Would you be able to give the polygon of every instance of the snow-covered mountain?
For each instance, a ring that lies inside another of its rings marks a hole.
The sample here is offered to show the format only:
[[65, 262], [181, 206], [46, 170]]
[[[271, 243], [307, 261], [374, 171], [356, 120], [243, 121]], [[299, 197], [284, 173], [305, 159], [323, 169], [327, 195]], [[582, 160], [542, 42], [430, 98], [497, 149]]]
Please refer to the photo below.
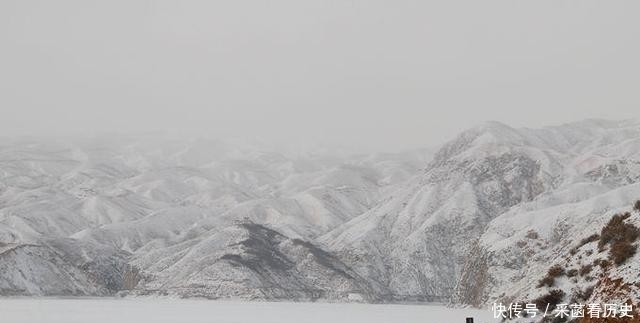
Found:
[[[554, 263], [579, 270], [588, 263], [605, 259], [607, 244], [584, 255], [586, 248], [594, 249], [595, 240], [576, 248], [584, 238], [600, 232], [614, 214], [630, 211], [634, 201], [640, 199], [640, 121], [586, 121], [538, 129], [516, 129], [494, 121], [466, 130], [431, 154], [429, 150], [389, 154], [365, 154], [323, 153], [285, 154], [245, 143], [141, 137], [100, 138], [80, 141], [6, 140], [0, 143], [0, 269], [0, 295], [157, 295], [313, 300], [324, 299], [379, 301], [442, 301], [478, 305], [499, 300], [533, 300], [555, 288], [564, 288], [568, 298], [601, 280], [623, 278], [624, 282], [637, 287], [640, 258], [633, 256], [588, 281], [582, 276], [557, 278], [557, 285], [536, 287]], [[637, 211], [625, 221], [640, 223]], [[604, 286], [593, 297], [603, 297]]]
[[[374, 295], [365, 279], [358, 276], [339, 259], [316, 246], [314, 239], [341, 225], [377, 204], [380, 199], [421, 169], [431, 156], [428, 150], [401, 153], [348, 156], [324, 152], [287, 155], [245, 143], [178, 139], [137, 136], [66, 140], [23, 139], [2, 141], [0, 148], [0, 265], [8, 269], [0, 274], [0, 295], [106, 295], [125, 290], [140, 294], [177, 294], [183, 296], [317, 299], [333, 295], [348, 296], [348, 291], [361, 291], [364, 298]], [[109, 275], [108, 283], [101, 275]]]
[[[389, 293], [401, 299], [448, 299], [455, 293], [454, 301], [478, 304], [505, 291], [507, 284], [503, 280], [495, 284], [498, 293], [492, 294], [488, 285], [482, 292], [459, 290], [465, 267], [474, 256], [479, 256], [478, 246], [494, 251], [501, 246], [516, 246], [518, 239], [509, 240], [515, 235], [525, 236], [534, 224], [544, 237], [558, 224], [556, 208], [563, 207], [576, 211], [575, 204], [612, 193], [618, 207], [626, 206], [639, 197], [635, 184], [640, 173], [637, 164], [640, 151], [640, 126], [634, 122], [591, 121], [540, 129], [515, 129], [499, 123], [491, 122], [466, 131], [440, 149], [423, 173], [411, 179], [380, 204], [342, 226], [324, 235], [320, 240], [364, 276], [372, 278], [386, 287]], [[495, 263], [490, 276], [512, 279], [519, 273], [505, 272]], [[591, 205], [583, 210], [602, 215], [602, 208]], [[568, 223], [579, 215], [567, 215], [561, 218]], [[516, 264], [517, 270], [528, 270], [524, 264]]]

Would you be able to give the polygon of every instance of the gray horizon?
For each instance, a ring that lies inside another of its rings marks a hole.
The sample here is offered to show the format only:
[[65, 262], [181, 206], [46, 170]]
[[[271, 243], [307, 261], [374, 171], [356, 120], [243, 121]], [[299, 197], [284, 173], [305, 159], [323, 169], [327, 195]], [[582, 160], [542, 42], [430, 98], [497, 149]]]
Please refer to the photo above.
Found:
[[640, 72], [640, 22], [636, 18], [640, 3], [631, 1], [606, 2], [591, 1], [571, 2], [543, 1], [516, 3], [507, 1], [459, 2], [367, 1], [327, 2], [323, 1], [227, 2], [114, 1], [95, 3], [80, 1], [7, 1], [0, 2], [0, 137], [107, 133], [182, 132], [223, 138], [246, 137], [284, 144], [305, 142], [360, 147], [365, 150], [394, 151], [439, 145], [460, 131], [487, 120], [495, 120], [516, 127], [539, 127], [594, 118], [614, 120], [638, 119]]

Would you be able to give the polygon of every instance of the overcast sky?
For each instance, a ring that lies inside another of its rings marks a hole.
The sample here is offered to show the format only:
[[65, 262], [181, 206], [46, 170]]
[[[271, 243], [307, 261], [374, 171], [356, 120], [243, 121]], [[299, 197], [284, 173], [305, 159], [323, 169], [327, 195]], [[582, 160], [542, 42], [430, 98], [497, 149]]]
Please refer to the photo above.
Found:
[[360, 146], [372, 149], [391, 150], [435, 145], [453, 136], [457, 131], [486, 120], [498, 120], [514, 126], [537, 126], [591, 118], [624, 119], [640, 116], [640, 1], [563, 1], [559, 0], [503, 1], [372, 1], [301, 1], [230, 1], [45, 1], [1, 0], [0, 9], [0, 135], [63, 133], [188, 131], [216, 136], [246, 136], [281, 142], [307, 140]]

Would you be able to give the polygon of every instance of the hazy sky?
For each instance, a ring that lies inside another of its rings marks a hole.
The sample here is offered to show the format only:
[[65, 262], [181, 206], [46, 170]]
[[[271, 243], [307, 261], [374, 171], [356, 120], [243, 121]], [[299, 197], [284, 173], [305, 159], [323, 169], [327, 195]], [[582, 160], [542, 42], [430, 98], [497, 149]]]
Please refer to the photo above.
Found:
[[640, 117], [640, 1], [563, 1], [559, 0], [501, 1], [390, 1], [304, 1], [242, 1], [133, 1], [45, 1], [1, 0], [0, 5], [0, 135], [99, 132], [138, 132], [170, 129], [221, 136], [248, 136], [274, 141], [315, 140], [388, 150], [435, 145], [462, 129], [485, 120], [497, 120], [516, 126], [536, 126], [596, 117], [615, 119]]

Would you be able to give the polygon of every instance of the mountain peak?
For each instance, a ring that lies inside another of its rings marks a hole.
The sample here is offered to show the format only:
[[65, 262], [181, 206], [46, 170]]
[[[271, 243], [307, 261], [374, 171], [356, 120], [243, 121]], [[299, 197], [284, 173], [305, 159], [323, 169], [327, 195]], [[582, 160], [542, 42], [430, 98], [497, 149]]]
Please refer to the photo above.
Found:
[[495, 121], [487, 121], [468, 129], [459, 134], [457, 137], [443, 145], [433, 158], [432, 165], [439, 165], [465, 152], [471, 152], [477, 149], [484, 150], [488, 147], [495, 147], [506, 144], [510, 145], [520, 145], [524, 144], [525, 139], [519, 131], [503, 123]]

